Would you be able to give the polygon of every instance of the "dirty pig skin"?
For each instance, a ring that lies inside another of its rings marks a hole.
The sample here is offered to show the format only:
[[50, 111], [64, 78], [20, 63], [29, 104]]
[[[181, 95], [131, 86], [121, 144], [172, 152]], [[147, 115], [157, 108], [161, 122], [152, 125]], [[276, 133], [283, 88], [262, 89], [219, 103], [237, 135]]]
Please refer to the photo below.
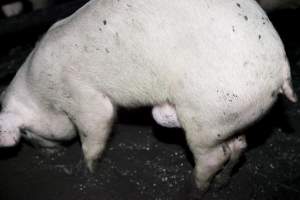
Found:
[[92, 171], [105, 146], [118, 106], [128, 107], [153, 106], [153, 117], [160, 124], [167, 127], [181, 127], [185, 132], [186, 138], [195, 160], [194, 176], [195, 184], [201, 191], [205, 191], [214, 177], [221, 182], [226, 178], [246, 147], [245, 136], [236, 134], [265, 114], [276, 100], [279, 93], [283, 93], [291, 101], [296, 101], [296, 96], [292, 90], [289, 64], [280, 38], [262, 8], [253, 0], [116, 0], [92, 0], [71, 16], [58, 22], [51, 27], [29, 55], [2, 97], [2, 111], [0, 115], [0, 146], [7, 147], [17, 145], [21, 137], [47, 148], [55, 148], [62, 141], [69, 140], [79, 135], [87, 167]]

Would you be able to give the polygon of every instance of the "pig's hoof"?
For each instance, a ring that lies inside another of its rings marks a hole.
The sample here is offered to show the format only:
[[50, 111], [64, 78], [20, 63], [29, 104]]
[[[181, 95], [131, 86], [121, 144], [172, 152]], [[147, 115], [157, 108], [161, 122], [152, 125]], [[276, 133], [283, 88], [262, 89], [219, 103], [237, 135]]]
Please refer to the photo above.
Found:
[[203, 198], [206, 193], [207, 189], [200, 189], [198, 188], [194, 179], [194, 177], [190, 176], [192, 177], [189, 177], [185, 184], [183, 189], [180, 193], [177, 199], [178, 200], [199, 200], [203, 199]]
[[226, 175], [220, 174], [216, 176], [213, 181], [211, 187], [214, 191], [215, 188], [216, 190], [221, 189], [225, 187], [229, 184], [230, 180], [230, 175]]
[[87, 168], [90, 173], [95, 173], [95, 172], [97, 168], [97, 160], [87, 160], [85, 161], [86, 163]]
[[90, 171], [87, 167], [87, 164], [85, 160], [81, 158], [78, 162], [74, 167], [73, 170], [74, 174], [79, 175], [85, 177], [91, 177], [91, 175], [92, 175]]

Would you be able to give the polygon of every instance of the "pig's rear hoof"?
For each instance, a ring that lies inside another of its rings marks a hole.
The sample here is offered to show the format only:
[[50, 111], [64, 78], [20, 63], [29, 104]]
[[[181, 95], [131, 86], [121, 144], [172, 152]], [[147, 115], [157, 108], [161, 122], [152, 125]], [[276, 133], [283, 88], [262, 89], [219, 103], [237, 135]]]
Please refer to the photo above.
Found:
[[76, 165], [73, 171], [74, 171], [75, 174], [78, 174], [82, 176], [87, 177], [94, 176], [93, 174], [96, 170], [96, 165], [94, 170], [92, 173], [90, 170], [87, 166], [87, 162], [82, 158], [81, 158]]
[[97, 158], [96, 160], [92, 159], [93, 160], [87, 160], [85, 161], [87, 168], [90, 174], [91, 172], [91, 174], [95, 173], [98, 165]]
[[229, 185], [230, 181], [230, 178], [232, 178], [228, 175], [219, 175], [219, 176], [217, 175], [213, 181], [210, 187], [210, 190], [219, 190], [223, 188], [224, 188]]
[[205, 195], [207, 190], [206, 189], [202, 190], [198, 188], [196, 184], [193, 176], [190, 176], [186, 181], [186, 182], [182, 190], [179, 194], [177, 200], [199, 200], [203, 199], [204, 195]]

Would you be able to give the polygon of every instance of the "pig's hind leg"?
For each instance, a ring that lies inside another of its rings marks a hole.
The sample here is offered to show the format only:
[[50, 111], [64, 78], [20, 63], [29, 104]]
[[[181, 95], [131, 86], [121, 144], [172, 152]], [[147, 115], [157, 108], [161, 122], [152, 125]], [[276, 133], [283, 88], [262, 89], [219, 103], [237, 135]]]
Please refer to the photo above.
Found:
[[217, 188], [221, 187], [227, 184], [230, 178], [232, 171], [234, 167], [239, 161], [240, 158], [245, 150], [246, 150], [247, 144], [246, 140], [245, 135], [239, 135], [235, 137], [226, 142], [228, 144], [230, 151], [230, 158], [222, 170], [216, 176], [214, 182], [214, 186]]
[[74, 99], [73, 105], [68, 112], [68, 115], [75, 125], [78, 131], [80, 138], [85, 161], [90, 172], [94, 172], [98, 158], [100, 157], [105, 146], [111, 127], [114, 118], [115, 110], [113, 105], [108, 97], [93, 88], [87, 87], [83, 88], [75, 85], [76, 90], [73, 94], [75, 101]]
[[[183, 108], [179, 104], [177, 107], [177, 114], [180, 122], [186, 134], [187, 142], [194, 156], [195, 165], [194, 170], [194, 182], [195, 186], [199, 189], [200, 193], [195, 191], [190, 192], [192, 196], [199, 196], [203, 194], [208, 188], [215, 175], [220, 171], [231, 158], [231, 152], [230, 143], [224, 141], [225, 139], [230, 137], [233, 133], [232, 127], [219, 126], [214, 118], [214, 112], [206, 113], [206, 116], [200, 115], [204, 113], [199, 107], [199, 111], [193, 107], [185, 105]], [[220, 138], [224, 138], [224, 140], [220, 140]]]

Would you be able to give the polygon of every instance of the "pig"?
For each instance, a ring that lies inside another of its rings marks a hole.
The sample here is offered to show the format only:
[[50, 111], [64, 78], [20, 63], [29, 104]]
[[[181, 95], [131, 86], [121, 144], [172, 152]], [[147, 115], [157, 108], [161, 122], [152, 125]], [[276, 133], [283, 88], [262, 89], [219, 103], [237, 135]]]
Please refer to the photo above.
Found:
[[290, 9], [294, 9], [299, 7], [300, 5], [300, 1], [298, 0], [257, 0], [262, 7], [264, 9], [268, 12], [275, 11], [273, 10]]
[[16, 146], [22, 137], [36, 145], [49, 149], [55, 149], [61, 142], [70, 140], [79, 135], [86, 164], [90, 171], [94, 171], [96, 163], [103, 151], [115, 117], [117, 106], [131, 108], [145, 106], [153, 106], [152, 114], [157, 123], [167, 127], [179, 127], [184, 130], [187, 142], [195, 160], [194, 175], [194, 183], [200, 191], [206, 191], [213, 179], [221, 183], [228, 177], [232, 168], [247, 146], [243, 130], [263, 116], [274, 103], [281, 92], [294, 103], [297, 98], [292, 88], [289, 64], [280, 38], [265, 13], [255, 0], [151, 0], [92, 0], [72, 15], [54, 24], [34, 48], [2, 96], [2, 110], [0, 116], [0, 146], [5, 147]]

